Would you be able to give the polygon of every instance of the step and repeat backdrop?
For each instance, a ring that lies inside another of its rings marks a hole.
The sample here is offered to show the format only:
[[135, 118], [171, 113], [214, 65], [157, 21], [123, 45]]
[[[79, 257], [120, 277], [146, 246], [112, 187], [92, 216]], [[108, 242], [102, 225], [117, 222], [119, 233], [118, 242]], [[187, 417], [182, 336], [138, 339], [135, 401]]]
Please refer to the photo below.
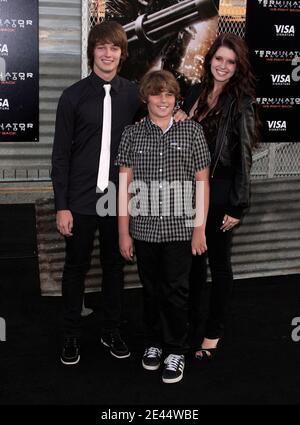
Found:
[[[300, 0], [168, 0], [161, 1], [105, 0], [105, 18], [118, 20], [124, 26], [129, 42], [129, 57], [121, 71], [123, 75], [138, 82], [143, 74], [152, 68], [161, 68], [168, 69], [178, 78], [183, 96], [189, 86], [200, 81], [202, 73], [202, 67], [205, 55], [218, 33], [232, 32], [245, 38], [250, 50], [251, 61], [257, 78], [257, 100], [263, 125], [262, 143], [300, 142], [300, 138], [296, 123], [300, 116], [300, 4]], [[103, 2], [92, 1], [91, 3], [98, 6], [98, 13]]]
[[[300, 0], [152, 0], [147, 1], [127, 0], [89, 0], [90, 7], [108, 19], [117, 19], [124, 27], [128, 36], [130, 56], [120, 72], [128, 78], [138, 81], [145, 72], [152, 67], [162, 67], [174, 73], [180, 83], [183, 96], [188, 86], [200, 80], [203, 61], [206, 53], [218, 32], [231, 31], [245, 37], [250, 49], [251, 61], [258, 79], [258, 103], [260, 107], [263, 124], [263, 142], [296, 142], [300, 139], [296, 123], [300, 116], [300, 97], [299, 93], [300, 67]], [[0, 0], [0, 142], [38, 141], [39, 117], [38, 30], [38, 0]], [[245, 27], [245, 34], [240, 30]]]
[[250, 50], [251, 59], [258, 81], [257, 89], [258, 95], [257, 101], [260, 107], [263, 124], [263, 142], [300, 142], [299, 128], [300, 108], [300, 0], [248, 0], [246, 18], [246, 40]]
[[39, 85], [38, 62], [38, 0], [0, 0], [0, 142], [38, 141], [39, 135]]

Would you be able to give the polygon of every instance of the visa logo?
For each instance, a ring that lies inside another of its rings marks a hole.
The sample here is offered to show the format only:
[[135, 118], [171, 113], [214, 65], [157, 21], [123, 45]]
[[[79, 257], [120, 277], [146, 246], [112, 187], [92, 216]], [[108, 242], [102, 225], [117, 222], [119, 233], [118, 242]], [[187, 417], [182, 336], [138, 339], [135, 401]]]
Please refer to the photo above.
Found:
[[8, 49], [7, 44], [0, 44], [0, 54], [8, 54]]
[[269, 130], [286, 130], [287, 124], [286, 126], [286, 121], [267, 121]]
[[271, 74], [272, 82], [274, 84], [289, 84], [291, 83], [291, 79], [290, 75], [278, 74]]
[[274, 27], [275, 25], [276, 34], [279, 35], [287, 35], [294, 36], [295, 34], [295, 29], [294, 25], [279, 25], [275, 24]]
[[1, 99], [0, 97], [0, 107], [5, 108], [9, 108], [9, 104], [8, 99]]

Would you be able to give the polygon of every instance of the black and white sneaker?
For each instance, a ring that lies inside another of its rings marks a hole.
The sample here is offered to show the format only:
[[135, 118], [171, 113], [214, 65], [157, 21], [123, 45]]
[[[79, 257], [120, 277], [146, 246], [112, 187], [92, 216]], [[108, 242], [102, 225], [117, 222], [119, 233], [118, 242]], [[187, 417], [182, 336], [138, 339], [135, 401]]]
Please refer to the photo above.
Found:
[[61, 358], [61, 362], [65, 365], [74, 365], [78, 363], [80, 359], [80, 347], [79, 338], [75, 337], [65, 337], [64, 340], [60, 360]]
[[114, 332], [108, 333], [104, 333], [101, 338], [101, 343], [105, 346], [109, 348], [110, 350], [111, 355], [117, 358], [126, 358], [130, 356], [130, 353], [128, 348], [126, 344], [123, 340], [120, 335], [119, 330], [115, 330]]
[[175, 383], [180, 381], [183, 377], [183, 373], [185, 364], [185, 360], [184, 355], [181, 355], [171, 354], [164, 360], [164, 364], [165, 364], [162, 376], [162, 381], [165, 383]]
[[155, 347], [148, 347], [150, 348], [146, 348], [142, 359], [142, 364], [144, 369], [149, 370], [155, 370], [159, 369], [162, 352], [163, 351], [159, 348]]

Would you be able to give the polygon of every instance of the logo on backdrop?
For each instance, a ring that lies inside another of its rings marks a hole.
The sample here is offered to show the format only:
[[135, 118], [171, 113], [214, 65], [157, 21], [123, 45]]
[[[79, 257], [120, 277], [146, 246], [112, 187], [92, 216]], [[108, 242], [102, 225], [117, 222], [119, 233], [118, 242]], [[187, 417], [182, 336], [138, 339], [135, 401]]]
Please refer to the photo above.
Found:
[[9, 18], [1, 19], [0, 17], [0, 31], [5, 32], [11, 32], [15, 31], [17, 28], [21, 28], [23, 29], [27, 27], [31, 27], [33, 26], [33, 22], [32, 20], [24, 19], [7, 19]]
[[277, 61], [275, 62], [284, 61], [291, 61], [295, 58], [300, 56], [300, 51], [296, 50], [289, 51], [287, 50], [265, 50], [261, 49], [263, 50], [254, 50], [255, 55], [260, 58], [265, 59], [267, 60], [265, 61]]
[[287, 131], [287, 122], [285, 121], [278, 121], [272, 120], [274, 121], [267, 120], [268, 127], [269, 131]]
[[13, 123], [15, 122], [9, 123], [1, 123], [0, 121], [0, 134], [3, 135], [16, 135], [20, 132], [24, 132], [27, 130], [33, 130], [34, 128], [34, 124], [32, 123]]
[[294, 37], [295, 35], [295, 26], [293, 25], [274, 24], [275, 32], [276, 36], [283, 37]]
[[23, 81], [34, 78], [34, 74], [30, 72], [2, 72], [0, 68], [0, 84], [10, 84], [10, 85], [14, 84], [19, 81]]
[[38, 0], [0, 0], [0, 142], [15, 142], [38, 141], [39, 131], [39, 85], [38, 78], [39, 74], [38, 61]]
[[0, 110], [9, 110], [9, 102], [7, 98], [0, 98]]
[[0, 42], [0, 54], [3, 56], [8, 56], [8, 48], [7, 44], [1, 44]]
[[264, 106], [262, 107], [275, 108], [291, 108], [296, 105], [300, 105], [300, 98], [288, 97], [283, 98], [269, 97], [259, 97], [256, 99], [258, 104]]
[[291, 82], [291, 77], [290, 75], [280, 74], [270, 74], [271, 78], [272, 85], [275, 86], [290, 86]]
[[260, 5], [265, 8], [269, 8], [271, 12], [285, 12], [283, 11], [290, 12], [298, 12], [300, 9], [300, 0], [257, 0], [259, 4]]

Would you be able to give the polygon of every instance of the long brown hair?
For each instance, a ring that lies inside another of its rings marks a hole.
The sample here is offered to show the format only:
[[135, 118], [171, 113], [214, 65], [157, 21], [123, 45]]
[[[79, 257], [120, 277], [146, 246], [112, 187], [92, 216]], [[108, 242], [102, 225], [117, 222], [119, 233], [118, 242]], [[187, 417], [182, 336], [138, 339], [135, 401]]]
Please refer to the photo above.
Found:
[[[212, 92], [214, 85], [214, 79], [211, 70], [211, 62], [214, 55], [220, 47], [226, 47], [235, 52], [236, 58], [236, 69], [234, 74], [226, 84], [225, 84], [216, 104], [210, 112], [213, 113], [220, 111], [227, 95], [230, 94], [237, 100], [237, 107], [239, 108], [241, 104], [241, 100], [246, 96], [251, 97], [255, 102], [256, 96], [256, 81], [249, 58], [248, 48], [244, 40], [240, 37], [231, 33], [225, 33], [218, 36], [210, 48], [205, 57], [204, 64], [204, 72], [201, 81], [201, 86], [200, 93], [196, 110], [193, 118], [197, 120], [202, 116], [206, 114], [209, 110], [208, 101], [208, 95]], [[253, 143], [255, 146], [259, 137], [260, 127], [260, 120], [256, 110], [256, 139]]]
[[230, 93], [239, 101], [246, 95], [251, 96], [254, 100], [256, 96], [255, 86], [256, 82], [251, 67], [248, 55], [248, 49], [243, 39], [236, 35], [231, 33], [226, 33], [218, 36], [212, 45], [205, 57], [204, 64], [204, 72], [201, 81], [201, 92], [199, 97], [198, 108], [203, 114], [205, 107], [208, 107], [207, 102], [208, 95], [212, 92], [214, 85], [214, 79], [211, 70], [211, 62], [214, 55], [220, 47], [226, 47], [234, 51], [236, 58], [236, 69], [234, 74], [224, 87], [217, 103], [216, 108], [217, 110], [223, 98], [226, 94]]

